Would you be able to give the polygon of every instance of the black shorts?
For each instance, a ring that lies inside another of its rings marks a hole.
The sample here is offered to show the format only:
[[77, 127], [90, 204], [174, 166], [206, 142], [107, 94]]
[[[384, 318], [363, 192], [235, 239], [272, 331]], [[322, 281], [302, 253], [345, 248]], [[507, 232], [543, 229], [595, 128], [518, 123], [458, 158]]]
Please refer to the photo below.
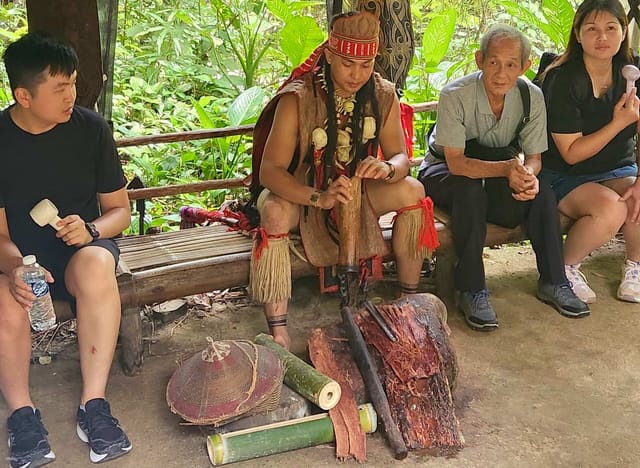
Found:
[[63, 244], [60, 249], [50, 249], [46, 252], [37, 254], [37, 259], [38, 263], [52, 274], [55, 281], [49, 284], [52, 297], [55, 299], [68, 301], [71, 305], [72, 310], [75, 315], [75, 299], [68, 291], [65, 284], [65, 274], [66, 268], [71, 258], [78, 250], [87, 246], [96, 246], [104, 248], [110, 252], [113, 256], [117, 267], [119, 259], [120, 251], [116, 243], [113, 239], [99, 239], [82, 247], [74, 247]]

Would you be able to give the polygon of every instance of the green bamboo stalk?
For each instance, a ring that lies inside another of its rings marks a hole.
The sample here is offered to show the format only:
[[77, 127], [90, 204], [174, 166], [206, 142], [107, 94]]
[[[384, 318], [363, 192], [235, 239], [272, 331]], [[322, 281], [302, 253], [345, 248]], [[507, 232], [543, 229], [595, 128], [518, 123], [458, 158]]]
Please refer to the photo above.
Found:
[[341, 389], [339, 384], [334, 380], [323, 374], [275, 342], [271, 335], [261, 333], [254, 338], [254, 342], [264, 346], [274, 351], [283, 363], [285, 370], [284, 382], [292, 389], [324, 410], [329, 410], [336, 406], [340, 399], [341, 395]]
[[[302, 418], [221, 434], [214, 434], [207, 437], [207, 449], [210, 461], [215, 466], [256, 458], [332, 442], [335, 438], [333, 426], [328, 413], [325, 413]], [[377, 415], [372, 405], [367, 403], [359, 406], [359, 415], [361, 428], [366, 433], [374, 433], [377, 428]]]

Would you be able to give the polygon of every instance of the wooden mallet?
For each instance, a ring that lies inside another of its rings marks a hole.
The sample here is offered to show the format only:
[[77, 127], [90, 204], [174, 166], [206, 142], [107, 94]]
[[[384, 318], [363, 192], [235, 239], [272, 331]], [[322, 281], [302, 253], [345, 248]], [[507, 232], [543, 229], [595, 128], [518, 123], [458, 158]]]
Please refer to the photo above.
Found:
[[62, 219], [58, 215], [58, 208], [48, 199], [43, 199], [31, 209], [30, 214], [35, 223], [42, 227], [48, 224], [58, 231], [62, 228], [55, 224]]

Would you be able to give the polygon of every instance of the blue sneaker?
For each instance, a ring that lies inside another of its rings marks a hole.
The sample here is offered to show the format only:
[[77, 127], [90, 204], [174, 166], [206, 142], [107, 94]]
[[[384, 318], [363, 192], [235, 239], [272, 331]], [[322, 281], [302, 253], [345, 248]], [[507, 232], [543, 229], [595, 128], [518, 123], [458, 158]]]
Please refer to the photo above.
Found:
[[92, 463], [101, 463], [116, 458], [125, 454], [131, 450], [132, 446], [126, 435], [120, 426], [118, 420], [114, 418], [111, 414], [109, 403], [105, 400], [101, 398], [97, 398], [91, 400], [86, 403], [84, 409], [80, 407], [77, 413], [77, 435], [84, 442], [89, 444], [90, 448], [90, 458]]
[[498, 323], [496, 314], [489, 300], [489, 293], [487, 289], [483, 289], [475, 292], [462, 291], [458, 293], [458, 307], [463, 313], [467, 323], [472, 329], [483, 331], [492, 331], [498, 328]]
[[50, 446], [47, 437], [48, 433], [44, 427], [40, 415], [40, 411], [29, 406], [15, 410], [7, 420], [7, 428], [9, 439], [10, 456], [9, 461], [11, 468], [33, 468], [45, 465], [55, 460], [55, 455]]
[[587, 304], [580, 299], [574, 292], [570, 284], [566, 283], [559, 285], [554, 285], [549, 283], [545, 283], [539, 280], [536, 295], [538, 299], [552, 306], [563, 316], [571, 318], [582, 318], [590, 315], [590, 310]]

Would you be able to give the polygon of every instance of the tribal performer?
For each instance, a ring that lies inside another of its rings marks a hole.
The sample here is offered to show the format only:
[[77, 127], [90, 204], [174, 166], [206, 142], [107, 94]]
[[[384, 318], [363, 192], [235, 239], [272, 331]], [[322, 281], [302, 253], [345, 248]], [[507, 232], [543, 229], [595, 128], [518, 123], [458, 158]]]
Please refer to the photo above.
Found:
[[379, 45], [379, 20], [370, 12], [340, 14], [333, 19], [329, 37], [285, 82], [260, 115], [254, 135], [254, 171], [260, 178], [253, 181], [261, 223], [252, 252], [250, 288], [254, 300], [263, 303], [270, 332], [278, 343], [288, 349], [290, 342], [287, 326], [287, 307], [291, 292], [291, 272], [288, 233], [299, 228], [307, 258], [314, 266], [329, 267], [339, 262], [334, 209], [352, 198], [349, 191], [352, 176], [362, 178], [362, 206], [358, 257], [362, 259], [380, 258], [387, 253], [377, 220], [383, 214], [396, 211], [392, 240], [402, 295], [416, 293], [423, 259], [437, 246], [437, 237], [433, 223], [433, 206], [419, 181], [409, 176], [409, 163], [394, 84], [381, 78], [373, 69]]

